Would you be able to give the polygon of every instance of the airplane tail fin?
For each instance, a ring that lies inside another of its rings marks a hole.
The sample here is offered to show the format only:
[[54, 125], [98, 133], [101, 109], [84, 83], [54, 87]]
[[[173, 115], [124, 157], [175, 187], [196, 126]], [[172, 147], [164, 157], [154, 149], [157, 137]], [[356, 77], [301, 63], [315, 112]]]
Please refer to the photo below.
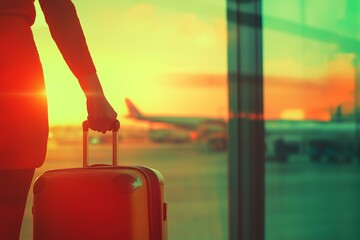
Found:
[[138, 109], [131, 101], [130, 99], [126, 98], [125, 101], [126, 104], [128, 109], [128, 113], [127, 117], [130, 118], [140, 119], [144, 116], [142, 114]]

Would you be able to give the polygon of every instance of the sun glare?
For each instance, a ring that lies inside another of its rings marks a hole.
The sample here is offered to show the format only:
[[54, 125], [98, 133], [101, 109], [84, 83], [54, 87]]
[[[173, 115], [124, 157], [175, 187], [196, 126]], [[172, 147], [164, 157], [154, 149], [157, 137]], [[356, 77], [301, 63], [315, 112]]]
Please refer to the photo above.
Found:
[[282, 110], [280, 117], [280, 119], [285, 120], [304, 120], [305, 118], [305, 114], [303, 109], [287, 109], [283, 111]]

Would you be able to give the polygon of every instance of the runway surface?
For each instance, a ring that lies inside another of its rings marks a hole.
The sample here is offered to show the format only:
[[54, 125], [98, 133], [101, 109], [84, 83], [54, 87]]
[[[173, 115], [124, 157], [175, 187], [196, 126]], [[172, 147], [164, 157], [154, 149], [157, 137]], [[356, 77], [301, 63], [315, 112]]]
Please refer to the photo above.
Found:
[[[267, 162], [266, 167], [266, 240], [341, 239], [360, 239], [360, 232], [358, 228], [360, 221], [360, 163], [342, 164], [312, 163], [307, 160], [297, 159], [286, 163]], [[163, 174], [165, 181], [165, 196], [168, 206], [169, 240], [228, 240], [228, 225], [227, 152], [210, 152], [202, 147], [195, 144], [178, 145], [160, 144], [125, 144], [119, 143], [119, 163], [126, 165], [144, 165], [157, 169]], [[47, 160], [43, 167], [36, 171], [36, 176], [51, 169], [81, 167], [82, 161], [82, 153], [81, 144], [62, 145], [58, 146], [50, 144], [48, 151]], [[91, 146], [90, 157], [91, 163], [111, 163], [111, 145], [97, 145]], [[32, 193], [30, 192], [21, 235], [21, 240], [32, 240]]]

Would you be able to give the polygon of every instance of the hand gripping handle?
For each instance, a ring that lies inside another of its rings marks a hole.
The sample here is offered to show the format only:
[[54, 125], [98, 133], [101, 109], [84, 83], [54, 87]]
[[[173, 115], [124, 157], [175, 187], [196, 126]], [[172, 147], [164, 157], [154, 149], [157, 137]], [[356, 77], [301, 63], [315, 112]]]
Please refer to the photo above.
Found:
[[[112, 158], [112, 164], [113, 166], [117, 166], [117, 157], [118, 137], [118, 132], [120, 128], [120, 122], [117, 120], [115, 120], [112, 127], [112, 132], [113, 138], [112, 143], [113, 141], [113, 148], [112, 146], [113, 151]], [[89, 132], [88, 120], [84, 121], [82, 125], [83, 129], [83, 167], [89, 167], [88, 154], [88, 130]]]

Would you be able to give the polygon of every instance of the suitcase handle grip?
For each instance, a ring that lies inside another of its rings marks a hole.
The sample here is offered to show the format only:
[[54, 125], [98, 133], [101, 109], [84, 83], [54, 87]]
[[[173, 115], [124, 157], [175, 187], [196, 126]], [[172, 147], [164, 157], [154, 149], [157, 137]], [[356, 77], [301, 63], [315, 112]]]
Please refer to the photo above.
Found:
[[[118, 131], [120, 127], [120, 122], [117, 120], [115, 120], [112, 127], [112, 141], [113, 145], [112, 148], [113, 152], [112, 157], [112, 164], [113, 166], [117, 166], [118, 165], [117, 161], [117, 157], [118, 137]], [[83, 167], [89, 167], [88, 154], [88, 133], [89, 129], [88, 122], [89, 121], [85, 120], [82, 125], [83, 131]]]

